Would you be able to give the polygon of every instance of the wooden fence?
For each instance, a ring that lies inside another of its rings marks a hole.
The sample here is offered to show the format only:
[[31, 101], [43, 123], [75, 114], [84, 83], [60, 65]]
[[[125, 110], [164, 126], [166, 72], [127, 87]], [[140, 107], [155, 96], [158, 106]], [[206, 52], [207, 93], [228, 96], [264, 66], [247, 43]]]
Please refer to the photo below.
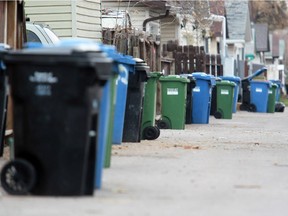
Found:
[[140, 58], [146, 61], [146, 62], [150, 67], [150, 71], [161, 71], [161, 52], [160, 39], [145, 35], [143, 32], [137, 32], [133, 30], [122, 29], [122, 30], [107, 29], [103, 31], [103, 43], [113, 45], [115, 45], [118, 51], [119, 52], [128, 55], [130, 55], [136, 58]]
[[220, 55], [214, 55], [206, 54], [203, 46], [179, 46], [177, 42], [171, 41], [162, 45], [162, 51], [161, 53], [160, 38], [153, 37], [145, 34], [144, 32], [127, 29], [107, 29], [103, 31], [103, 43], [117, 46], [118, 52], [132, 56], [136, 58], [140, 58], [146, 61], [149, 66], [151, 71], [164, 71], [165, 74], [176, 74], [198, 72], [203, 72], [217, 76], [223, 75], [223, 66], [221, 63]]
[[205, 54], [204, 47], [200, 46], [178, 46], [177, 43], [169, 42], [161, 47], [163, 51], [161, 55], [165, 57], [172, 56], [174, 60], [174, 71], [167, 72], [170, 74], [172, 73], [177, 74], [188, 73], [199, 72], [203, 72], [217, 76], [223, 75], [223, 65], [221, 64], [221, 60], [220, 55], [215, 55]]

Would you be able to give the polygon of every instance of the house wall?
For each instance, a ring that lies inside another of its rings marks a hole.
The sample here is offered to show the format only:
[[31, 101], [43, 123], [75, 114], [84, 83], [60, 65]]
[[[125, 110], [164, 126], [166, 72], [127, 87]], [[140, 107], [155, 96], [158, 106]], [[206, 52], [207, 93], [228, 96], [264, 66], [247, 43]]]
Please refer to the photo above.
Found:
[[59, 37], [62, 38], [76, 37], [89, 38], [99, 40], [101, 39], [101, 0], [76, 0], [78, 1], [70, 0], [53, 1], [35, 0], [25, 0], [25, 8], [26, 16], [29, 17], [32, 22], [40, 22], [48, 24]]
[[[138, 6], [138, 4], [136, 3], [130, 3], [130, 6], [127, 2], [123, 2], [104, 0], [106, 1], [102, 1], [102, 9], [110, 9], [114, 11], [127, 11], [129, 14], [131, 19], [132, 25], [132, 27], [136, 29], [141, 30], [143, 29], [143, 21], [148, 18], [150, 17], [149, 10], [145, 7]], [[149, 28], [149, 26], [147, 26], [147, 31]]]
[[76, 8], [76, 22], [76, 31], [76, 36], [85, 38], [101, 40], [102, 36], [101, 19], [101, 5], [100, 0], [79, 0], [77, 1], [73, 1], [77, 3]]
[[175, 24], [176, 22], [175, 18], [171, 16], [171, 17], [166, 18], [161, 20], [161, 44], [166, 44], [168, 41], [172, 40], [174, 41], [178, 39], [177, 25]]
[[[159, 11], [156, 9], [150, 8], [146, 5], [145, 4], [141, 4], [141, 1], [135, 2], [137, 1], [131, 1], [130, 3], [127, 1], [106, 0], [102, 0], [102, 9], [106, 10], [119, 11], [126, 11], [129, 13], [131, 20], [133, 30], [134, 29], [141, 31], [143, 30], [143, 24], [144, 20], [150, 18], [159, 16], [165, 14], [165, 11]], [[159, 35], [161, 30], [160, 25], [160, 20], [153, 20], [155, 21], [148, 22], [146, 25], [146, 32], [148, 32], [154, 35]]]

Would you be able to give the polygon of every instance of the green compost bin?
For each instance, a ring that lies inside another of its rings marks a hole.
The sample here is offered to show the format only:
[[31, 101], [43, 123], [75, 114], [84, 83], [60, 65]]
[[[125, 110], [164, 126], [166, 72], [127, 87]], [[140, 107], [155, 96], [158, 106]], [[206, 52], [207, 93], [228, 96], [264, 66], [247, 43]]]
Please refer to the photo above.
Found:
[[156, 124], [155, 123], [156, 109], [157, 89], [157, 84], [159, 80], [159, 78], [164, 74], [160, 72], [150, 72], [148, 76], [148, 79], [146, 84], [145, 85], [145, 89], [143, 105], [142, 117], [141, 132], [141, 139], [154, 140], [158, 138], [160, 134], [160, 130]]
[[110, 111], [109, 119], [108, 124], [108, 130], [105, 154], [104, 168], [110, 168], [111, 164], [111, 160], [112, 144], [113, 131], [114, 119], [115, 108], [116, 102], [116, 98], [117, 84], [118, 74], [114, 74], [111, 79], [110, 88]]
[[190, 81], [186, 78], [178, 75], [170, 75], [168, 76], [163, 76], [159, 78], [161, 86], [161, 119], [157, 124], [160, 129], [185, 129], [185, 125], [186, 103], [187, 89], [187, 85]]
[[277, 88], [278, 88], [277, 84], [273, 83], [272, 84], [268, 91], [268, 98], [267, 113], [273, 113], [275, 112], [276, 96]]
[[225, 80], [220, 80], [222, 81], [216, 81], [216, 104], [217, 104], [216, 108], [216, 112], [214, 113], [214, 117], [218, 119], [232, 119], [233, 107], [234, 93], [234, 89], [236, 85], [234, 82], [229, 81]]

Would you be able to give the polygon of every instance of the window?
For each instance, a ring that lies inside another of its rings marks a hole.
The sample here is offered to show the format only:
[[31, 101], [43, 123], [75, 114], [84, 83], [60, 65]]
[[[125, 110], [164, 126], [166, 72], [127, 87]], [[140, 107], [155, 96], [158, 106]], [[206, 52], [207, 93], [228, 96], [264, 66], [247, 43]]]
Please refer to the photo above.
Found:
[[41, 41], [37, 35], [33, 32], [29, 30], [27, 30], [26, 34], [27, 32], [27, 41], [30, 42], [37, 42], [41, 43]]

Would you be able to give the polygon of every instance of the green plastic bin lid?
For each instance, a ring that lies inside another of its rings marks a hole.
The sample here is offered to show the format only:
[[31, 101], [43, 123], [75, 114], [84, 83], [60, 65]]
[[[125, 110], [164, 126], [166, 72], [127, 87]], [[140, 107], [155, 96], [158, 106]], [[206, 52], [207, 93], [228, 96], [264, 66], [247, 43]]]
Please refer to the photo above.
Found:
[[189, 83], [190, 81], [190, 80], [184, 77], [182, 77], [178, 75], [169, 75], [167, 76], [162, 76], [158, 79], [162, 82], [169, 82], [173, 81], [178, 82]]
[[236, 86], [236, 83], [235, 83], [231, 81], [226, 80], [222, 80], [220, 81], [216, 81], [216, 85], [219, 86], [217, 85], [226, 86]]
[[148, 75], [149, 79], [150, 77], [154, 78], [157, 78], [164, 75], [163, 74], [162, 72], [150, 72]]

